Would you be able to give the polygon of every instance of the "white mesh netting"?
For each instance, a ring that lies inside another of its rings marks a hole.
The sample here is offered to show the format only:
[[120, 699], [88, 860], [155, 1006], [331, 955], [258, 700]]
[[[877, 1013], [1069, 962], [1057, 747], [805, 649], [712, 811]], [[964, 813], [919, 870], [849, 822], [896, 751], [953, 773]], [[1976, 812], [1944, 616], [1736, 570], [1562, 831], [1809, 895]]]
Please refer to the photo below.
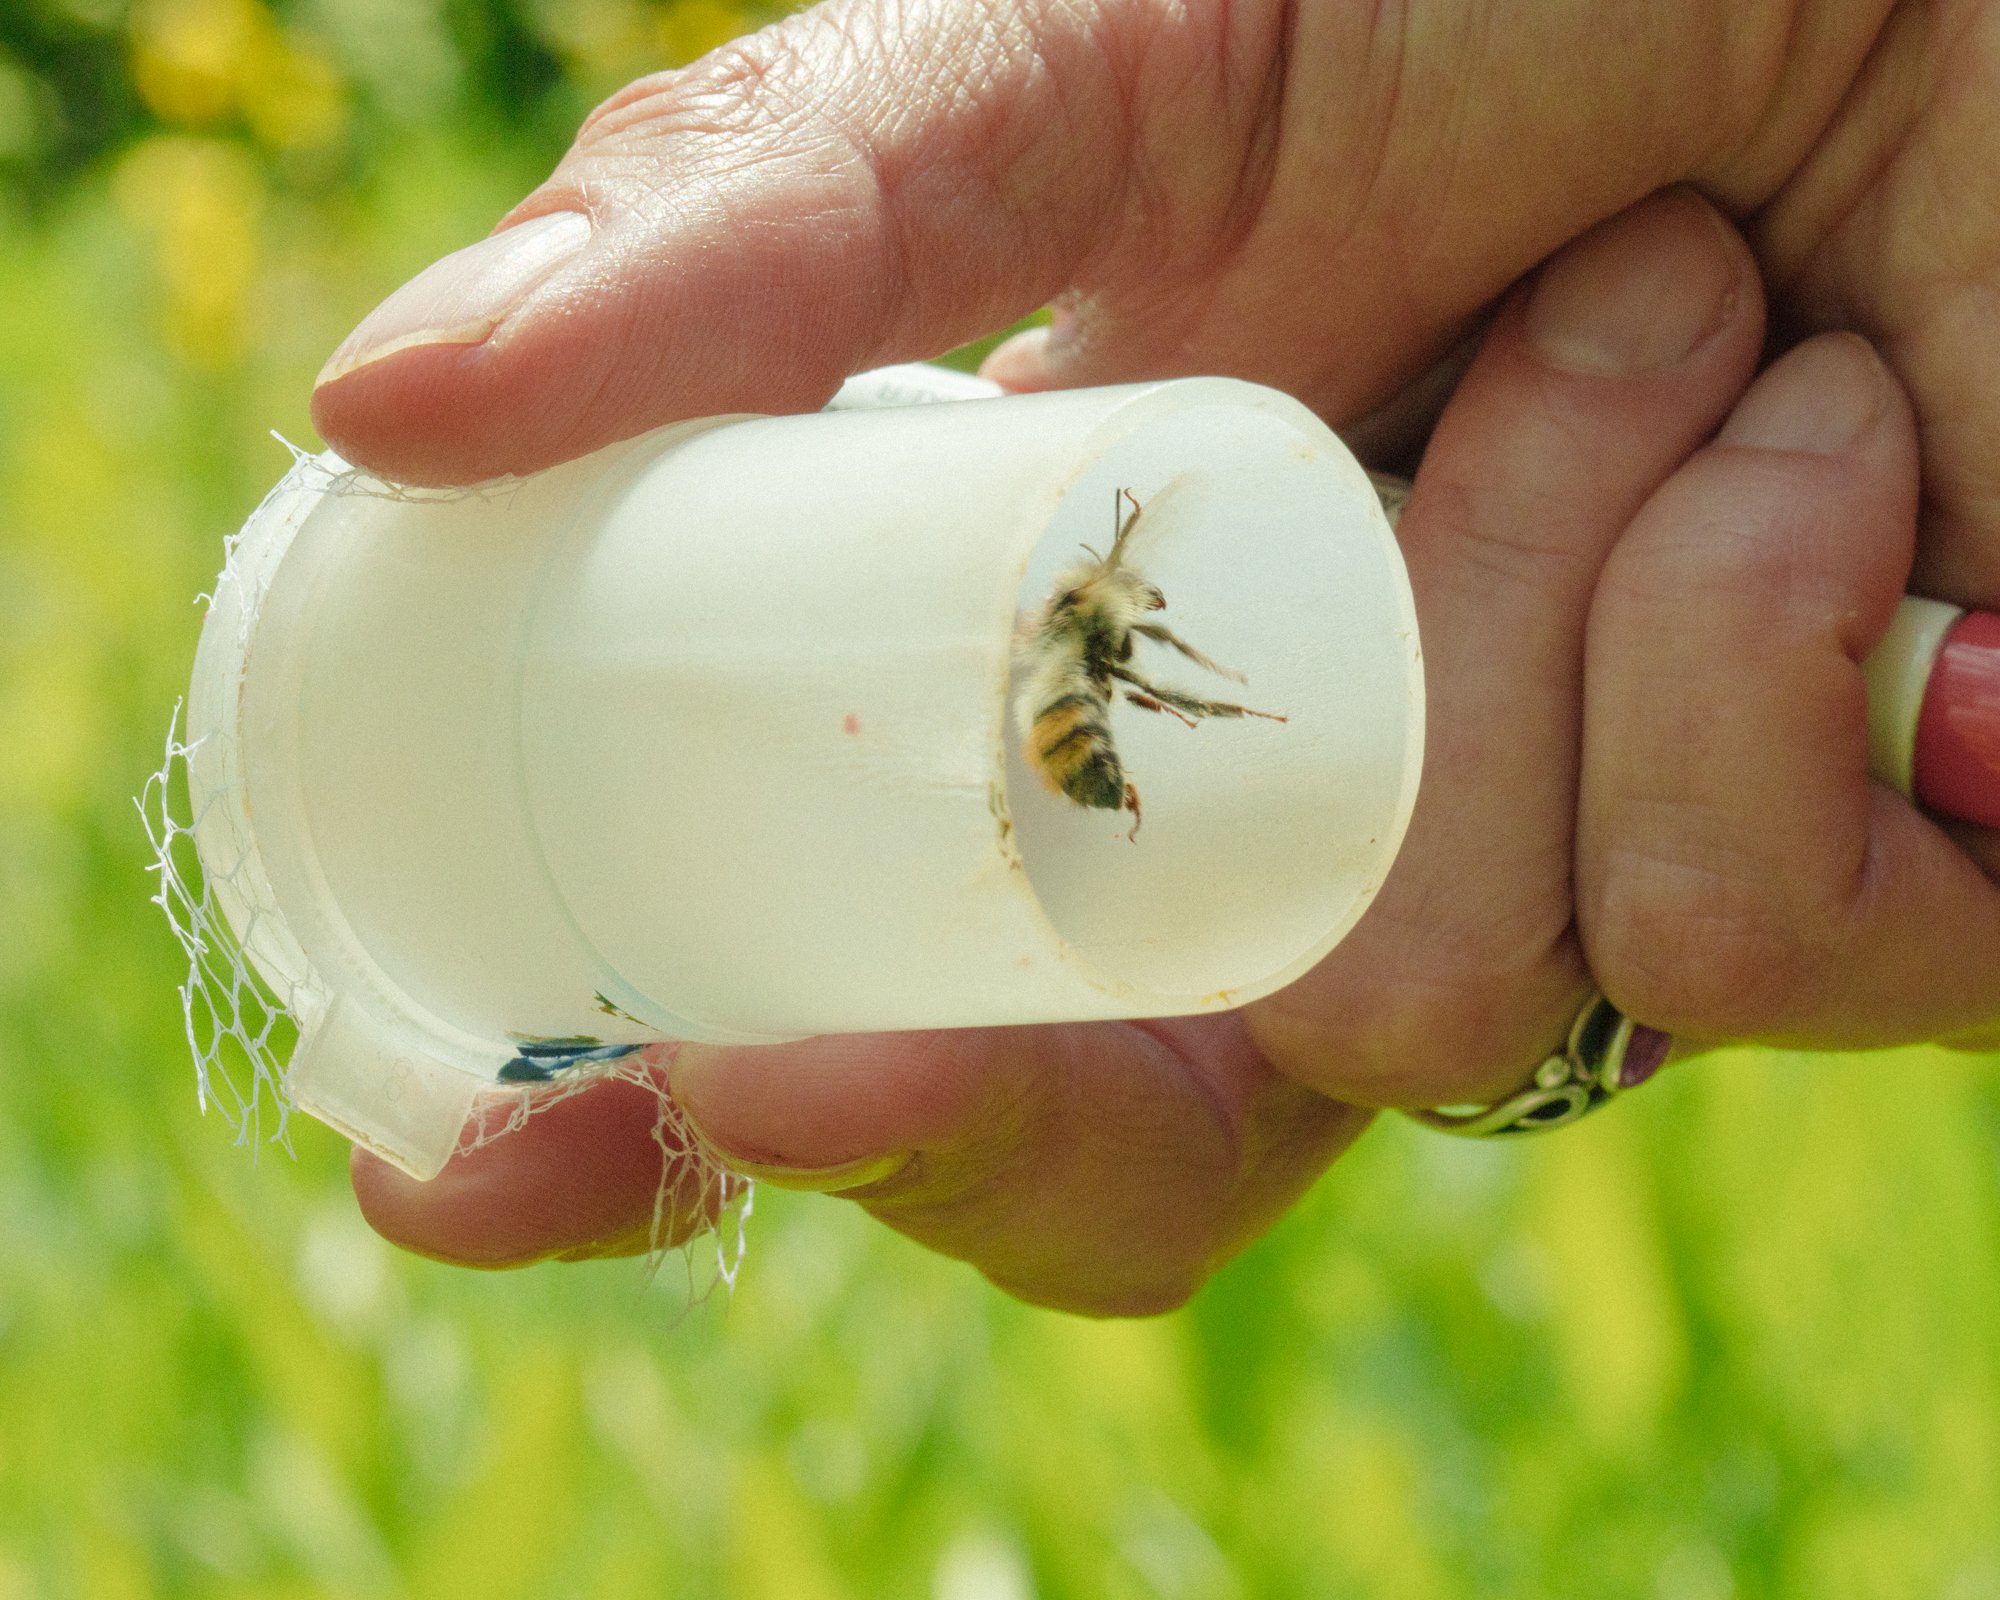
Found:
[[[326, 993], [272, 901], [238, 797], [216, 786], [217, 774], [234, 773], [233, 754], [208, 746], [224, 733], [188, 737], [179, 704], [169, 726], [161, 768], [145, 783], [137, 803], [153, 854], [154, 894], [189, 964], [179, 993], [202, 1111], [216, 1110], [241, 1144], [290, 1146], [285, 1068], [302, 1030], [326, 1005]], [[609, 1049], [548, 1050], [499, 1037], [495, 1056], [513, 1046], [539, 1061], [537, 1082], [497, 1082], [481, 1093], [459, 1138], [455, 1159], [472, 1155], [523, 1129], [536, 1114], [608, 1080], [627, 1082], [651, 1092], [658, 1109], [651, 1134], [662, 1159], [649, 1230], [649, 1276], [675, 1255], [684, 1265], [690, 1302], [734, 1281], [743, 1258], [754, 1187], [707, 1151], [665, 1088], [670, 1042]], [[238, 660], [277, 559], [310, 505], [329, 493], [404, 499], [504, 495], [507, 484], [457, 491], [405, 491], [280, 440], [294, 464], [241, 530], [225, 541], [225, 564], [212, 594], [201, 597], [211, 615], [234, 613]]]
[[[162, 908], [190, 966], [179, 992], [202, 1112], [215, 1108], [242, 1143], [274, 1142], [288, 1149], [289, 1106], [282, 1090], [283, 1067], [298, 1036], [296, 1018], [309, 1003], [299, 979], [284, 979], [279, 993], [245, 957], [242, 943], [219, 906], [213, 884], [238, 878], [243, 861], [215, 861], [213, 877], [205, 871], [193, 839], [204, 819], [189, 800], [188, 763], [195, 747], [181, 738], [181, 707], [177, 705], [169, 728], [162, 768], [148, 779], [137, 802], [155, 856], [151, 869], [158, 882], [152, 901]], [[260, 931], [254, 919], [244, 926], [246, 941]], [[218, 805], [222, 797], [209, 795], [204, 809]]]

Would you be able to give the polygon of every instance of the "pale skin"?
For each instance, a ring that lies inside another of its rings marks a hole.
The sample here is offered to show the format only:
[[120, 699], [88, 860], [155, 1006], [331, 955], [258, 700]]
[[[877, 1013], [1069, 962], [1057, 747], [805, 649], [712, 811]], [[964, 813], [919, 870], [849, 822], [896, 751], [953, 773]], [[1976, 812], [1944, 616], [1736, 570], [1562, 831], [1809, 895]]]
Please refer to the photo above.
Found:
[[[511, 223], [567, 210], [591, 217], [587, 245], [487, 317], [436, 317], [436, 285], [396, 296], [322, 381], [317, 418], [355, 460], [421, 482], [454, 482], [543, 465], [682, 415], [817, 406], [848, 370], [935, 353], [1053, 298], [1060, 326], [997, 351], [988, 374], [1018, 389], [1219, 370], [1289, 388], [1378, 453], [1433, 431], [1401, 527], [1426, 638], [1432, 721], [1425, 789], [1402, 861], [1357, 934], [1303, 982], [1230, 1018], [822, 1040], [760, 1050], [685, 1049], [671, 1087], [713, 1147], [769, 1179], [840, 1193], [1029, 1301], [1104, 1314], [1168, 1308], [1287, 1207], [1381, 1107], [1485, 1099], [1512, 1087], [1559, 1037], [1592, 978], [1628, 1012], [1685, 1037], [1857, 1046], [1925, 1038], [1976, 1044], [2000, 1025], [2000, 842], [1976, 829], [1942, 829], [1866, 779], [1857, 667], [1903, 588], [2000, 606], [2000, 70], [2000, 4], [1555, 3], [978, 3], [837, 3], [611, 100]], [[413, 1250], [487, 1265], [642, 1248], [659, 1160], [642, 1091], [587, 1093], [419, 1187], [358, 1156], [355, 1183], [372, 1222]], [[1442, 416], [1434, 363], [1486, 330]], [[1843, 327], [1799, 345], [1754, 381], [1768, 325], [1780, 344]]]

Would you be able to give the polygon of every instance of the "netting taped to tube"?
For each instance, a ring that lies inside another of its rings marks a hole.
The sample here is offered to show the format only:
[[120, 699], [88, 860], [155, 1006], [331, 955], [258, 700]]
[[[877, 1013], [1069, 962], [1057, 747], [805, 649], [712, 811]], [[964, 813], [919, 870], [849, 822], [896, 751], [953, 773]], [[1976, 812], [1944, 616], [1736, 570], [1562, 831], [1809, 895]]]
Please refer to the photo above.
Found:
[[[191, 767], [203, 756], [202, 741], [187, 736], [182, 706], [170, 721], [161, 769], [148, 780], [137, 802], [154, 854], [155, 894], [189, 965], [179, 993], [201, 1108], [218, 1112], [241, 1144], [290, 1146], [286, 1066], [305, 1026], [325, 1008], [329, 996], [272, 902], [246, 823], [211, 813], [237, 798], [214, 790], [197, 802]], [[742, 1257], [753, 1188], [707, 1152], [664, 1087], [671, 1043], [579, 1052], [517, 1041], [522, 1052], [540, 1062], [535, 1082], [498, 1082], [481, 1093], [457, 1143], [458, 1155], [470, 1154], [522, 1129], [534, 1115], [608, 1079], [629, 1083], [653, 1094], [657, 1109], [651, 1135], [661, 1154], [662, 1172], [648, 1232], [654, 1269], [677, 1249], [687, 1270], [689, 1296], [697, 1298], [718, 1283], [732, 1285]], [[226, 540], [224, 568], [206, 605], [233, 610], [244, 646], [272, 570], [292, 531], [251, 544], [246, 532], [274, 514], [302, 521], [304, 509], [331, 494], [404, 499], [506, 495], [506, 483], [450, 492], [402, 490], [288, 445], [294, 464], [241, 531]], [[712, 1253], [691, 1248], [702, 1237], [712, 1240]]]

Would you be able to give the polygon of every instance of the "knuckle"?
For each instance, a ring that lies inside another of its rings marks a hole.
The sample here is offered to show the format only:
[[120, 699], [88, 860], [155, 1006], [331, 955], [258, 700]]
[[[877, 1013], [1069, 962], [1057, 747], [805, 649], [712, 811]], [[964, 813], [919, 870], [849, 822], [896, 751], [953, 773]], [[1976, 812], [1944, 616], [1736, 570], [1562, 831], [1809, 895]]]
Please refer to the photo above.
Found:
[[1620, 1009], [1655, 1027], [1716, 1037], [1745, 1038], [1783, 1031], [1792, 1024], [1817, 959], [1813, 943], [1780, 899], [1758, 889], [1755, 865], [1733, 860], [1699, 860], [1653, 852], [1623, 851], [1610, 856], [1591, 887], [1578, 898], [1583, 942], [1597, 982]]
[[1713, 606], [1723, 615], [1740, 614], [1747, 605], [1776, 615], [1817, 569], [1810, 512], [1819, 499], [1812, 494], [1814, 465], [1766, 452], [1718, 450], [1697, 457], [1664, 486], [1644, 516], [1644, 536], [1621, 540], [1606, 567], [1599, 589], [1616, 603], [1650, 612], [1699, 604]]
[[1407, 1108], [1483, 1103], [1513, 1089], [1556, 1041], [1574, 1005], [1582, 975], [1574, 946], [1542, 937], [1514, 942], [1482, 941], [1479, 948], [1433, 951], [1421, 964], [1421, 974], [1383, 983], [1377, 970], [1334, 985], [1310, 980], [1259, 1003], [1249, 1022], [1259, 1046], [1285, 1075], [1328, 1098], [1360, 1106]]
[[1509, 480], [1499, 483], [1478, 482], [1434, 472], [1412, 495], [1411, 509], [1435, 534], [1448, 538], [1455, 558], [1474, 580], [1513, 592], [1541, 594], [1583, 570], [1590, 552], [1569, 534], [1575, 525], [1575, 483]]
[[1497, 1071], [1492, 1042], [1501, 1021], [1493, 1001], [1461, 994], [1431, 1006], [1425, 1016], [1407, 1018], [1395, 1026], [1374, 1030], [1327, 1064], [1331, 1093], [1377, 1107], [1416, 1107], [1470, 1103], [1498, 1092], [1515, 1072], [1512, 1064]]
[[801, 16], [726, 42], [691, 64], [642, 76], [600, 103], [585, 119], [575, 142], [578, 153], [600, 156], [611, 151], [646, 150], [666, 141], [697, 137], [725, 140], [770, 129], [791, 127], [810, 117], [818, 100], [811, 87], [813, 49], [800, 33], [808, 19]]

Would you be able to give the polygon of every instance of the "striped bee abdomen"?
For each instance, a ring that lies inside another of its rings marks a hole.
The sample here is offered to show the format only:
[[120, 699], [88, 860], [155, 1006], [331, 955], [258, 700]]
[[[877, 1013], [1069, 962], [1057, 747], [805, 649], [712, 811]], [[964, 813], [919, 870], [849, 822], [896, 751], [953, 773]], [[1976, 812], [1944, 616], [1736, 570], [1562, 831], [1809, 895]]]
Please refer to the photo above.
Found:
[[1044, 704], [1038, 710], [1024, 740], [1027, 762], [1039, 773], [1047, 787], [1084, 807], [1117, 810], [1127, 806], [1126, 782], [1111, 736], [1108, 694], [1074, 690]]

